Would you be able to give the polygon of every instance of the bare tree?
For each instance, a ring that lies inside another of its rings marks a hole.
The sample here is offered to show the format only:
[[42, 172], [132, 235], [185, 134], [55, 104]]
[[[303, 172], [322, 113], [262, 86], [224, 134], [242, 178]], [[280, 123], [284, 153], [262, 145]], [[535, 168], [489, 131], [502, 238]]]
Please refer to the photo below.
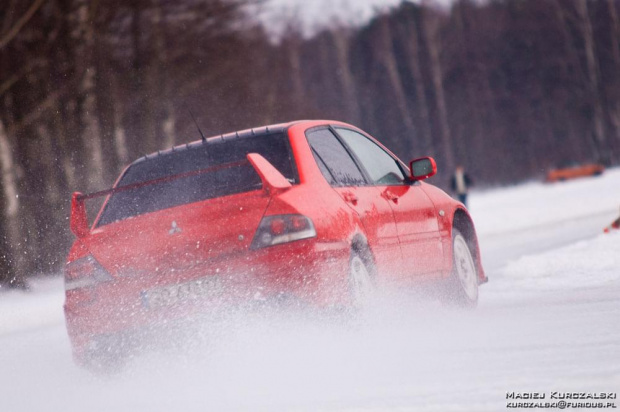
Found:
[[594, 145], [598, 159], [604, 163], [609, 164], [610, 158], [604, 124], [604, 116], [600, 90], [599, 75], [600, 71], [596, 54], [593, 32], [589, 13], [587, 0], [575, 0], [575, 4], [579, 19], [579, 28], [583, 38], [587, 72], [589, 97], [592, 109], [593, 139]]
[[13, 158], [13, 149], [2, 121], [0, 119], [0, 164], [2, 176], [1, 182], [3, 191], [2, 195], [3, 205], [3, 216], [0, 220], [3, 224], [0, 227], [3, 231], [0, 241], [2, 253], [0, 257], [0, 286], [4, 284], [21, 287], [24, 283], [24, 260], [23, 252], [19, 246], [21, 242], [19, 215], [19, 208], [20, 208], [17, 184], [17, 178], [16, 174], [17, 166]]
[[429, 55], [429, 62], [433, 88], [441, 141], [441, 154], [445, 162], [445, 168], [450, 171], [456, 166], [454, 158], [453, 147], [451, 132], [448, 121], [448, 115], [443, 83], [443, 74], [440, 56], [440, 21], [438, 16], [431, 10], [425, 9], [423, 16], [422, 26]]
[[339, 78], [342, 89], [342, 98], [346, 107], [347, 112], [346, 116], [352, 123], [360, 123], [360, 112], [357, 93], [355, 86], [355, 82], [351, 72], [350, 65], [349, 51], [350, 47], [350, 36], [345, 29], [337, 29], [332, 32], [336, 54], [336, 59], [334, 64], [337, 69], [337, 74]]
[[[610, 28], [609, 35], [613, 60], [614, 70], [615, 73], [620, 72], [620, 20], [618, 16], [618, 2], [615, 0], [607, 0], [607, 9], [610, 21]], [[620, 99], [610, 105], [609, 112], [611, 122], [615, 131], [616, 143], [616, 150], [620, 151]], [[620, 94], [620, 79], [614, 79], [613, 87], [614, 97], [617, 99]], [[612, 97], [611, 101], [615, 101]]]
[[417, 111], [418, 114], [416, 123], [417, 139], [423, 142], [422, 149], [424, 153], [432, 154], [432, 138], [429, 109], [429, 103], [426, 94], [425, 82], [423, 78], [420, 48], [420, 37], [418, 33], [418, 24], [413, 13], [406, 13], [404, 17], [404, 22], [398, 28], [399, 36], [405, 41], [407, 60], [411, 73], [414, 82]]

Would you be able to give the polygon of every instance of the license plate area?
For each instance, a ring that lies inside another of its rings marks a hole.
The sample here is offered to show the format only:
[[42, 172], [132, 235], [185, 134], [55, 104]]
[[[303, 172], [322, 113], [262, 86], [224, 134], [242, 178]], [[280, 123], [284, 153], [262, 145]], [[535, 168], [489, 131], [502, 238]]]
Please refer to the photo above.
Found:
[[150, 309], [155, 309], [174, 306], [187, 303], [200, 301], [215, 297], [221, 289], [220, 278], [212, 275], [212, 277], [203, 278], [150, 290], [142, 291], [141, 296], [143, 305]]

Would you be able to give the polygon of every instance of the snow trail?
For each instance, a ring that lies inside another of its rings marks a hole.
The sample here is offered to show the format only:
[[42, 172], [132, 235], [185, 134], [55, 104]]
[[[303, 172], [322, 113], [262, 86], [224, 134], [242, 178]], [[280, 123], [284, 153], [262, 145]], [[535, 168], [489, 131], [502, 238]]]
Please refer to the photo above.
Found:
[[[96, 377], [72, 364], [62, 313], [63, 280], [56, 278], [33, 282], [33, 293], [11, 292], [0, 295], [0, 410], [5, 411], [186, 411], [225, 410], [428, 411], [506, 411], [506, 392], [595, 391], [620, 392], [620, 233], [601, 235], [602, 227], [616, 217], [620, 203], [618, 168], [599, 177], [555, 185], [531, 184], [471, 194], [471, 208], [478, 227], [490, 282], [481, 288], [480, 307], [474, 311], [449, 310], [433, 301], [420, 301], [414, 296], [385, 296], [355, 321], [347, 322], [300, 313], [239, 313], [217, 323], [208, 323], [200, 331], [201, 340], [184, 341], [170, 347], [146, 353], [131, 360], [125, 373], [106, 377]], [[567, 199], [584, 199], [573, 201], [567, 209]]]

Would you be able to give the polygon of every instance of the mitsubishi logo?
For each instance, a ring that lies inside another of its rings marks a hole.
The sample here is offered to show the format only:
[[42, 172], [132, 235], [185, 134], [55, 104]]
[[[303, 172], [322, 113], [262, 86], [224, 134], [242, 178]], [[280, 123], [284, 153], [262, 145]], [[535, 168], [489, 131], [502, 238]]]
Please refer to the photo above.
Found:
[[168, 231], [169, 235], [171, 235], [182, 232], [181, 228], [177, 225], [176, 221], [173, 221], [171, 227], [172, 228]]

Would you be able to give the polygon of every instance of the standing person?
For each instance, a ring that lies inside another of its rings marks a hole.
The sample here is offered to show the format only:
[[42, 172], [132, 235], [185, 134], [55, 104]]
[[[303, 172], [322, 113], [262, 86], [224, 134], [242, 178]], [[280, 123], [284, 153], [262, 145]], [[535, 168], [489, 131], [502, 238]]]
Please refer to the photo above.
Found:
[[469, 187], [473, 185], [473, 182], [462, 166], [458, 166], [456, 169], [451, 181], [451, 186], [453, 191], [457, 196], [459, 200], [467, 207], [467, 198]]

